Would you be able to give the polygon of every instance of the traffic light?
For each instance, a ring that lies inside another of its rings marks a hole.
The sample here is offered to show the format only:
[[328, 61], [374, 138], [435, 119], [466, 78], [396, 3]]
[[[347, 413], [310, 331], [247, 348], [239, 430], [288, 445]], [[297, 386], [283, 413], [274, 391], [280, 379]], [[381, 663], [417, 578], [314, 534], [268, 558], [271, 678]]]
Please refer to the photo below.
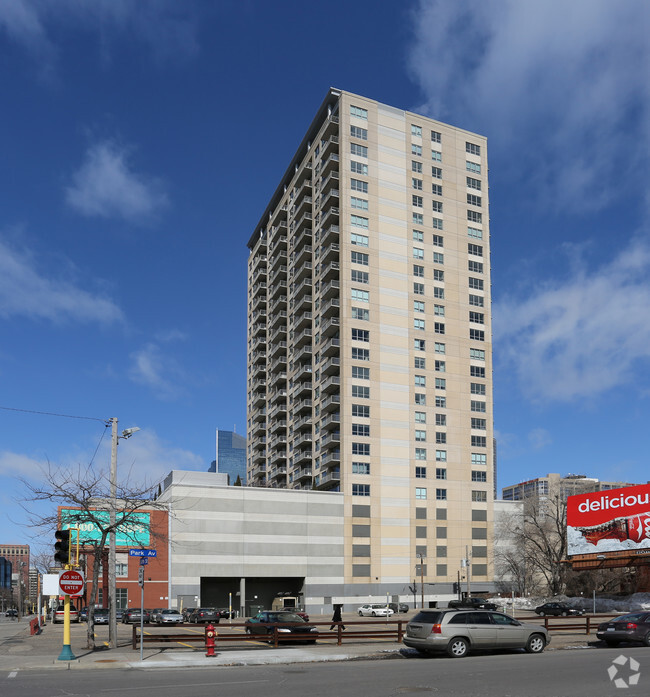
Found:
[[70, 529], [66, 530], [57, 530], [55, 534], [57, 541], [55, 544], [55, 552], [54, 557], [55, 561], [59, 562], [63, 565], [69, 564], [70, 558]]
[[460, 590], [460, 587], [458, 582], [453, 582], [453, 592], [454, 594], [458, 594]]

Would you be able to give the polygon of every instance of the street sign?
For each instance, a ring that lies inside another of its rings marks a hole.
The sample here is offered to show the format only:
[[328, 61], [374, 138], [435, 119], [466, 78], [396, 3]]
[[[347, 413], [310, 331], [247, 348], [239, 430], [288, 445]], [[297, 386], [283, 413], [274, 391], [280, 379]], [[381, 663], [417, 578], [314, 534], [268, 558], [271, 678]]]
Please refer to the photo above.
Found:
[[144, 585], [144, 567], [142, 566], [139, 568], [138, 583], [142, 589]]
[[140, 566], [144, 566], [148, 564], [148, 558], [144, 557], [142, 557], [139, 562]]
[[60, 573], [59, 578], [59, 588], [62, 595], [79, 596], [83, 594], [84, 588], [84, 576], [80, 571], [74, 570], [65, 570]]
[[129, 549], [129, 556], [136, 557], [157, 557], [157, 550], [149, 549]]

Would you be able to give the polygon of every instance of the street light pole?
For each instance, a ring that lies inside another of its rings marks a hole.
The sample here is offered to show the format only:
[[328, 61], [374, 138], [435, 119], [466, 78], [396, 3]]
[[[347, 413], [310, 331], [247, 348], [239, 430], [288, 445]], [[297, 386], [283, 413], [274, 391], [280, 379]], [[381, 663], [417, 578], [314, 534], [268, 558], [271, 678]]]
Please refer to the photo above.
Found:
[[109, 647], [114, 650], [117, 646], [117, 621], [115, 597], [116, 593], [116, 535], [115, 526], [116, 522], [117, 492], [117, 457], [118, 435], [118, 419], [114, 417], [110, 419], [112, 431], [111, 432], [112, 438], [110, 476], [110, 499], [109, 524], [111, 529], [109, 535], [108, 584], [109, 597], [108, 601], [109, 615]]
[[421, 553], [416, 554], [420, 560], [420, 565], [421, 587], [421, 608], [424, 609], [424, 563], [425, 555]]

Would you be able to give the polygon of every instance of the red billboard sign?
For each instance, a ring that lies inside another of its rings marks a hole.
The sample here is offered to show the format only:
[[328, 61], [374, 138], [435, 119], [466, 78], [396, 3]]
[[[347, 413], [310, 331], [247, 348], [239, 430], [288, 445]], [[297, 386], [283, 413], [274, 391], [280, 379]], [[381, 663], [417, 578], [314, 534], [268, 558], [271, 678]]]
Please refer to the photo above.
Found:
[[569, 555], [650, 548], [650, 484], [642, 485], [583, 494], [568, 497], [567, 504], [568, 550]]

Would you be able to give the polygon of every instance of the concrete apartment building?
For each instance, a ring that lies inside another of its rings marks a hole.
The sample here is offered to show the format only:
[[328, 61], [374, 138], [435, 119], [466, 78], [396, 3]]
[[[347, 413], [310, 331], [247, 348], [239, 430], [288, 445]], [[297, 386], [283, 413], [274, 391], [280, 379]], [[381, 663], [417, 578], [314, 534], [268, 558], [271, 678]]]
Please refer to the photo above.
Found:
[[340, 588], [347, 596], [381, 586], [383, 592], [399, 593], [419, 575], [422, 560], [428, 591], [449, 593], [463, 558], [471, 553], [473, 589], [489, 589], [492, 578], [493, 428], [490, 274], [487, 143], [485, 137], [344, 91], [330, 89], [250, 238], [248, 270], [248, 388], [247, 486], [343, 493], [344, 561]]
[[504, 501], [522, 501], [526, 499], [543, 500], [551, 496], [557, 495], [565, 502], [568, 496], [626, 487], [635, 485], [627, 482], [612, 482], [604, 481], [581, 474], [570, 474], [563, 476], [558, 473], [550, 473], [545, 476], [536, 478], [502, 488], [502, 497]]

